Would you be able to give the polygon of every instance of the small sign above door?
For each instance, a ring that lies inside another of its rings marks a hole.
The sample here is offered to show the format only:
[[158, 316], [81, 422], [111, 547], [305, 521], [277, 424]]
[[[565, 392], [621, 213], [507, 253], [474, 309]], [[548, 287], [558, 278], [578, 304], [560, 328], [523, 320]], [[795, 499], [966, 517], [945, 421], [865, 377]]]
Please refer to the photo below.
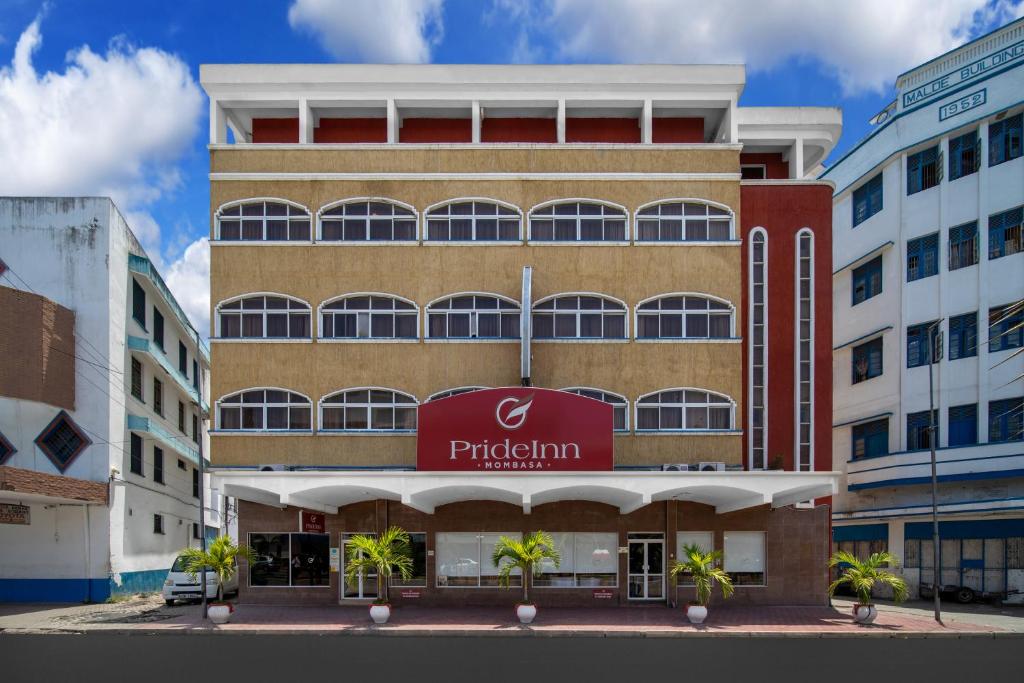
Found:
[[0, 504], [0, 524], [30, 525], [30, 507], [17, 504]]
[[324, 533], [326, 528], [325, 517], [324, 513], [313, 512], [305, 510], [300, 510], [300, 531], [307, 533]]

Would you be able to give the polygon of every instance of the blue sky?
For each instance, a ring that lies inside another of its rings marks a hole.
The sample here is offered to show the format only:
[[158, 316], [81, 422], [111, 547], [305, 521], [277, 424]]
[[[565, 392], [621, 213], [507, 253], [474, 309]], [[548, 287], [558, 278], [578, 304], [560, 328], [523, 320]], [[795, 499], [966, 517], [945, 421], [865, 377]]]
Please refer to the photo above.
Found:
[[[199, 64], [223, 62], [429, 61], [442, 63], [571, 62], [747, 63], [747, 80], [742, 105], [819, 105], [843, 107], [844, 133], [832, 159], [869, 132], [868, 119], [892, 99], [892, 80], [901, 72], [1022, 14], [1021, 0], [861, 0], [856, 3], [797, 0], [774, 2], [671, 0], [222, 0], [51, 0], [4, 0], [0, 27], [0, 166], [14, 171], [0, 175], [0, 194], [112, 194], [188, 311], [204, 325], [208, 307], [204, 300], [208, 198], [207, 105], [197, 85]], [[21, 69], [15, 54], [23, 45]]]

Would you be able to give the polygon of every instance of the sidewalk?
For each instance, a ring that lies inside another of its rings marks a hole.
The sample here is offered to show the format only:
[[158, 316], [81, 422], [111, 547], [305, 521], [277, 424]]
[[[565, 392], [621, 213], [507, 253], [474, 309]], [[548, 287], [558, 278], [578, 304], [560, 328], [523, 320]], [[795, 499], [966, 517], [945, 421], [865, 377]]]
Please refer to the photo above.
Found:
[[270, 634], [397, 635], [660, 637], [717, 636], [740, 637], [773, 636], [824, 637], [987, 637], [1020, 635], [1024, 630], [1024, 611], [1007, 615], [949, 614], [942, 627], [920, 609], [881, 605], [877, 623], [867, 627], [854, 624], [849, 612], [850, 602], [837, 600], [834, 607], [749, 607], [729, 605], [713, 607], [704, 626], [689, 625], [682, 609], [669, 609], [661, 606], [588, 608], [543, 608], [532, 626], [518, 624], [511, 609], [412, 607], [395, 608], [389, 625], [374, 626], [365, 607], [331, 607], [241, 605], [227, 625], [215, 626], [201, 619], [201, 608], [196, 605], [169, 607], [152, 598], [138, 598], [118, 604], [62, 606], [0, 605], [0, 630], [7, 632], [62, 632]]

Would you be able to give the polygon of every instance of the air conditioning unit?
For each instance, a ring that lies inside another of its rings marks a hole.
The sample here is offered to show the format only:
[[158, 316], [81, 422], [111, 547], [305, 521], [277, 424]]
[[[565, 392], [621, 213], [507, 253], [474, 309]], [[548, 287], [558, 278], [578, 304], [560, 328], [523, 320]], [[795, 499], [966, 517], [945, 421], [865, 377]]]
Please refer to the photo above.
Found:
[[287, 465], [283, 464], [267, 464], [259, 466], [259, 471], [263, 472], [278, 471], [290, 471], [291, 467]]
[[691, 465], [684, 463], [676, 463], [672, 464], [662, 464], [662, 471], [677, 472], [685, 472], [691, 470]]
[[698, 466], [698, 471], [703, 472], [712, 472], [725, 471], [726, 467], [725, 462], [700, 462]]

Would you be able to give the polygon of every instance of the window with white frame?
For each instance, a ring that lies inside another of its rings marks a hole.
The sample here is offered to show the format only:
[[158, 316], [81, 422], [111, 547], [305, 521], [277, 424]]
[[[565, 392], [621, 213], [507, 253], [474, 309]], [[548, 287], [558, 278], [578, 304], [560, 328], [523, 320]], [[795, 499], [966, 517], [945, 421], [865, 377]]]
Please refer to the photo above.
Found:
[[537, 242], [620, 242], [627, 240], [627, 212], [621, 207], [594, 201], [570, 201], [553, 202], [536, 208], [530, 212], [530, 240]]
[[612, 587], [617, 586], [618, 557], [617, 553], [618, 535], [613, 532], [551, 532], [551, 536], [560, 557], [559, 567], [550, 560], [542, 560], [539, 566], [540, 573], [534, 577], [532, 582], [535, 587], [565, 588]]
[[767, 446], [767, 370], [766, 366], [768, 305], [766, 272], [767, 264], [767, 234], [761, 227], [751, 231], [750, 244], [750, 299], [751, 305], [750, 328], [750, 364], [751, 410], [750, 414], [749, 467], [754, 470], [767, 468], [766, 452]]
[[761, 531], [726, 531], [724, 535], [724, 568], [736, 586], [753, 585], [765, 585], [766, 549], [766, 533]]
[[813, 368], [813, 328], [814, 322], [813, 301], [813, 234], [805, 228], [797, 236], [797, 300], [796, 307], [797, 327], [796, 331], [797, 365], [796, 427], [798, 450], [797, 471], [813, 471], [812, 438], [813, 404], [812, 394], [814, 385]]
[[466, 387], [461, 387], [444, 390], [430, 395], [427, 400], [428, 402], [438, 400], [476, 391], [486, 389], [489, 387], [477, 386], [464, 386]]
[[[689, 546], [697, 546], [704, 553], [711, 553], [714, 549], [714, 534], [710, 531], [677, 531], [676, 557], [683, 562], [687, 559], [684, 549]], [[684, 573], [679, 575], [677, 580], [678, 585], [687, 586], [693, 585], [692, 575]]]
[[302, 301], [288, 297], [276, 295], [250, 295], [220, 303], [217, 308], [217, 317], [218, 339], [311, 339], [311, 313], [310, 306]]
[[411, 395], [385, 388], [355, 388], [338, 392], [325, 397], [320, 401], [320, 431], [378, 431], [407, 432], [416, 430], [417, 400]]
[[636, 239], [640, 242], [689, 242], [728, 241], [732, 239], [733, 214], [730, 210], [709, 203], [689, 201], [666, 201], [640, 208], [637, 212], [636, 221]]
[[458, 242], [475, 241], [479, 242], [516, 241], [521, 240], [521, 211], [511, 206], [487, 200], [451, 201], [426, 211], [426, 240], [432, 242]]
[[300, 394], [286, 390], [273, 388], [261, 388], [242, 391], [222, 398], [218, 402], [218, 429], [224, 431], [311, 431], [311, 403], [309, 399]]
[[726, 339], [732, 337], [733, 306], [727, 302], [700, 295], [683, 295], [676, 294], [662, 296], [641, 302], [637, 307], [636, 318], [636, 339]]
[[320, 336], [327, 339], [416, 339], [418, 335], [418, 309], [412, 302], [395, 296], [382, 294], [352, 294], [326, 302], [321, 307]]
[[613, 408], [613, 429], [616, 431], [624, 432], [629, 430], [628, 416], [628, 402], [626, 398], [620, 395], [598, 389], [594, 389], [583, 387], [568, 387], [560, 390], [590, 398], [611, 404]]
[[640, 397], [636, 406], [636, 431], [641, 432], [695, 430], [707, 431], [732, 429], [734, 404], [730, 397], [702, 390], [679, 388], [657, 392]]
[[319, 240], [323, 242], [370, 242], [393, 241], [415, 241], [417, 220], [415, 211], [409, 206], [386, 199], [360, 199], [346, 201], [326, 207], [321, 210]]
[[626, 306], [621, 302], [601, 295], [575, 294], [567, 294], [546, 298], [533, 305], [532, 331], [533, 339], [626, 339]]
[[[464, 533], [442, 532], [435, 535], [436, 547], [435, 553], [436, 581], [438, 587], [498, 587], [499, 568], [492, 563], [493, 552], [501, 536], [518, 539], [521, 535], [517, 532], [495, 533]], [[522, 576], [520, 570], [514, 569], [510, 577], [510, 586], [522, 586]]]
[[453, 296], [436, 301], [427, 306], [427, 334], [430, 339], [520, 339], [520, 305], [513, 300], [494, 295], [466, 293]]
[[222, 241], [311, 241], [311, 223], [309, 211], [299, 205], [281, 201], [267, 200], [252, 200], [224, 206], [216, 213], [217, 238]]

